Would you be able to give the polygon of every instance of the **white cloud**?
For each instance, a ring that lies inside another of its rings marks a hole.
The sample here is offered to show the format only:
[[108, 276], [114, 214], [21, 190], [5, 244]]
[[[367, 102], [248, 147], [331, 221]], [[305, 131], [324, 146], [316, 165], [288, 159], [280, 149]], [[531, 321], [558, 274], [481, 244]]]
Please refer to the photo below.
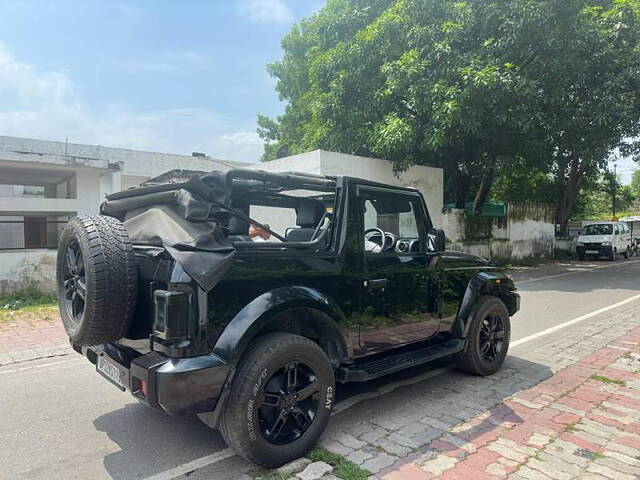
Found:
[[68, 138], [73, 142], [175, 153], [205, 152], [214, 157], [223, 159], [254, 162], [258, 161], [262, 150], [261, 143], [256, 133], [250, 131], [252, 125], [247, 125], [239, 131], [230, 127], [227, 119], [208, 110], [199, 108], [179, 109], [162, 109], [151, 111], [137, 111], [126, 105], [115, 103], [98, 111], [90, 109], [81, 99], [67, 73], [42, 71], [31, 65], [19, 61], [0, 43], [0, 105], [7, 106], [0, 111], [0, 135], [10, 135], [57, 140]]
[[241, 0], [238, 4], [238, 10], [240, 15], [254, 22], [267, 23], [291, 23], [294, 18], [293, 13], [284, 0]]

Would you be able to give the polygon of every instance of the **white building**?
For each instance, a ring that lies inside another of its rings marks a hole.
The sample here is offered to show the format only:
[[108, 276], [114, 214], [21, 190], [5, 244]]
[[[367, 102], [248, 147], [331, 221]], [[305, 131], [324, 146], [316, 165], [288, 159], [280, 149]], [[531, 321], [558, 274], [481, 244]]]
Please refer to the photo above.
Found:
[[208, 171], [243, 167], [264, 169], [270, 171], [299, 171], [318, 174], [348, 175], [391, 184], [415, 187], [424, 193], [434, 225], [442, 225], [443, 185], [442, 169], [415, 165], [399, 176], [394, 175], [391, 163], [383, 160], [318, 150], [261, 164], [250, 164], [218, 160], [199, 154], [189, 156], [21, 138], [0, 136], [0, 293], [10, 292], [32, 285], [51, 293], [55, 292], [55, 250], [59, 234], [67, 220], [78, 214], [97, 214], [105, 195], [126, 189], [172, 170]]
[[173, 169], [208, 171], [241, 167], [247, 164], [218, 160], [199, 154], [191, 156], [151, 152], [4, 136], [0, 136], [0, 294], [34, 284], [49, 291], [54, 290], [55, 248], [59, 233], [68, 219], [79, 214], [96, 214], [105, 195], [135, 186], [153, 177]]

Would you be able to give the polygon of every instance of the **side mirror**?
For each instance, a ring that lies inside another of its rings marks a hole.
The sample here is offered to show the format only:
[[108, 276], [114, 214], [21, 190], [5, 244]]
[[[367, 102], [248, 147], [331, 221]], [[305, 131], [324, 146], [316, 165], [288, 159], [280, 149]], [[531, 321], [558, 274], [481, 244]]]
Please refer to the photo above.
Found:
[[443, 229], [432, 229], [429, 234], [429, 243], [433, 245], [428, 245], [434, 249], [431, 251], [439, 251], [437, 252], [445, 251], [446, 247], [446, 238], [445, 233]]

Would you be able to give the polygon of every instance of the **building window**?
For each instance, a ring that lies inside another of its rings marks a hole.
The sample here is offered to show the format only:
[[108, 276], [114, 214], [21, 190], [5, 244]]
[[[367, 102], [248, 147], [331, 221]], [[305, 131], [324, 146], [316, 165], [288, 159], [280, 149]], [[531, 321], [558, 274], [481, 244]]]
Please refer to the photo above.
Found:
[[47, 248], [47, 217], [24, 217], [24, 244], [26, 249], [37, 248]]

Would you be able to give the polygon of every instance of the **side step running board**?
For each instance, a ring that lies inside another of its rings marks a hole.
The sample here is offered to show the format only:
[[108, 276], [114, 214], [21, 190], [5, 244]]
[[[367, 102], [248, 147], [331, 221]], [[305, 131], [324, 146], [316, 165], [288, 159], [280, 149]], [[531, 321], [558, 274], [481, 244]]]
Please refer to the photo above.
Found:
[[343, 382], [363, 382], [390, 374], [404, 369], [426, 363], [439, 358], [456, 353], [464, 348], [464, 340], [460, 339], [450, 339], [448, 341], [438, 344], [415, 349], [372, 359], [365, 359], [355, 363], [354, 365], [339, 368], [336, 373], [336, 380]]

